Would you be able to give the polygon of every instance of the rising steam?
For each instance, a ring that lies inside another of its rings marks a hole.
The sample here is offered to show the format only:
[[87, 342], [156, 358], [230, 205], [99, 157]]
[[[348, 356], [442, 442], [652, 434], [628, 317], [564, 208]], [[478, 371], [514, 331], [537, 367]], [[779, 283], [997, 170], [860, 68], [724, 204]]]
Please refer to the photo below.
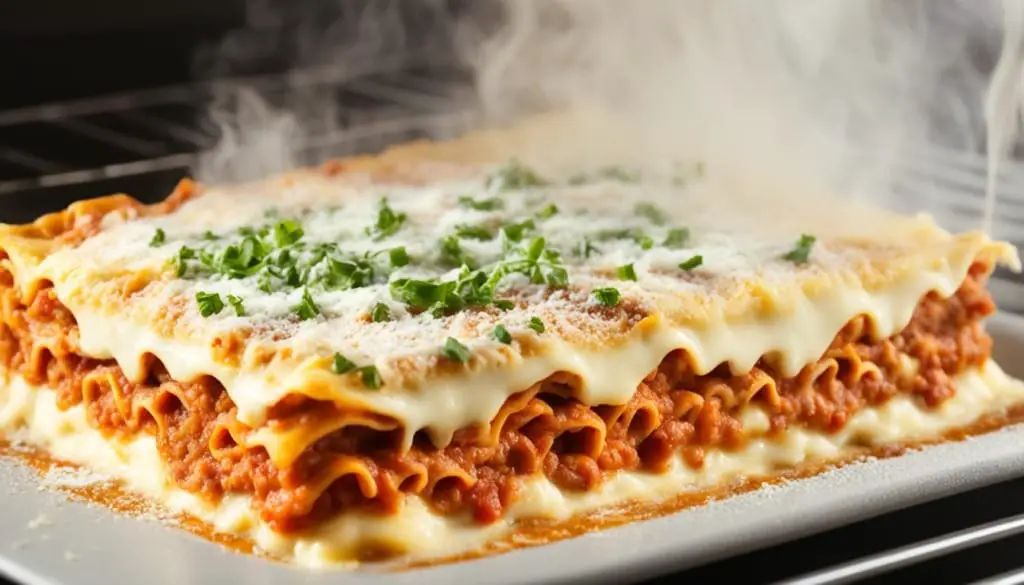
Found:
[[[928, 144], [989, 154], [994, 162], [1010, 148], [1019, 122], [1021, 1], [1013, 0], [634, 0], [367, 1], [331, 0], [340, 8], [330, 17], [270, 9], [265, 0], [252, 6], [261, 21], [276, 18], [294, 21], [301, 41], [274, 40], [294, 62], [344, 73], [423, 60], [455, 60], [474, 72], [474, 101], [455, 105], [480, 111], [484, 125], [497, 125], [540, 112], [585, 112], [608, 123], [585, 126], [575, 141], [563, 139], [523, 156], [543, 162], [552, 159], [584, 165], [600, 160], [659, 161], [698, 160], [732, 180], [734, 188], [762, 193], [827, 191], [890, 203], [892, 177]], [[305, 94], [272, 98], [250, 87], [215, 113], [224, 134], [222, 146], [205, 158], [197, 171], [202, 179], [218, 181], [256, 177], [317, 161], [301, 145], [314, 133], [345, 132], [330, 97]], [[215, 61], [222, 72], [248, 53], [238, 43], [225, 43]], [[987, 91], [1002, 39], [1003, 45], [998, 91]]]

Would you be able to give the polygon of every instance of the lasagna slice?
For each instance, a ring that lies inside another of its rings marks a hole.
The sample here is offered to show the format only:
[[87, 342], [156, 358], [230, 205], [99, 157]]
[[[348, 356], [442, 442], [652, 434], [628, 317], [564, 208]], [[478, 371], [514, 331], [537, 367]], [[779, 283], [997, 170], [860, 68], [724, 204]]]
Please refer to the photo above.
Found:
[[795, 207], [725, 192], [713, 169], [683, 163], [639, 171], [619, 167], [544, 169], [501, 157], [480, 137], [444, 144], [417, 144], [246, 185], [206, 188], [185, 180], [165, 202], [146, 206], [123, 194], [80, 202], [28, 225], [0, 226], [0, 430], [53, 456], [112, 476], [155, 502], [206, 521], [216, 531], [246, 538], [274, 556], [307, 565], [391, 555], [434, 557], [498, 548], [526, 525], [539, 541], [563, 537], [587, 514], [635, 518], [674, 510], [681, 494], [727, 496], [766, 478], [800, 476], [870, 454], [883, 454], [1009, 423], [1024, 400], [1024, 385], [1009, 378], [989, 359], [991, 342], [981, 322], [996, 309], [984, 285], [997, 262], [1020, 268], [1014, 249], [976, 232], [951, 236], [923, 217], [908, 218], [849, 203], [810, 201]]

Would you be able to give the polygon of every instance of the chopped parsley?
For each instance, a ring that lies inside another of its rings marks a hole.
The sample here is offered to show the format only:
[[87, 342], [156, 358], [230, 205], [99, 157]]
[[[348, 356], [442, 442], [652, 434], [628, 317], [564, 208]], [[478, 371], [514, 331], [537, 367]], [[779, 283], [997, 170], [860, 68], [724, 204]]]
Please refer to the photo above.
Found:
[[507, 311], [512, 309], [515, 307], [515, 303], [509, 300], [505, 299], [498, 299], [493, 301], [493, 305], [497, 308], [503, 311]]
[[510, 333], [504, 325], [499, 324], [495, 326], [492, 334], [495, 339], [504, 344], [508, 345], [512, 343], [513, 339]]
[[633, 228], [631, 229], [621, 229], [603, 230], [596, 233], [595, 238], [599, 241], [605, 241], [625, 239], [632, 239], [641, 249], [648, 250], [652, 248], [654, 244], [654, 240], [640, 228]]
[[353, 362], [340, 353], [335, 353], [332, 360], [331, 368], [334, 373], [340, 375], [356, 372], [360, 374], [362, 385], [369, 389], [379, 389], [382, 385], [382, 379], [378, 370], [375, 366], [370, 365], [359, 367]]
[[470, 360], [472, 354], [468, 348], [457, 340], [451, 337], [448, 337], [445, 342], [442, 351], [443, 356], [450, 360], [465, 364]]
[[521, 241], [528, 231], [531, 231], [535, 229], [535, 224], [532, 220], [528, 219], [522, 222], [505, 225], [501, 229], [501, 233], [504, 239], [508, 242], [517, 243]]
[[464, 251], [457, 236], [446, 236], [441, 242], [440, 248], [440, 254], [442, 263], [452, 267], [456, 267], [467, 266], [472, 268], [476, 266], [476, 260], [474, 256], [468, 252]]
[[333, 373], [341, 375], [345, 374], [357, 369], [357, 365], [340, 353], [335, 353], [332, 360], [332, 364], [331, 368]]
[[679, 249], [685, 247], [690, 238], [690, 229], [683, 227], [681, 228], [673, 228], [669, 230], [663, 245], [668, 248], [673, 249]]
[[244, 306], [243, 301], [240, 297], [230, 294], [227, 295], [227, 300], [234, 310], [237, 316], [245, 316], [245, 310]]
[[274, 241], [277, 247], [282, 248], [298, 242], [304, 236], [304, 230], [295, 222], [291, 220], [285, 220], [274, 225], [273, 230]]
[[224, 304], [219, 294], [215, 293], [209, 293], [200, 291], [196, 293], [196, 301], [198, 305], [200, 314], [204, 317], [208, 317], [220, 313], [224, 308]]
[[388, 252], [390, 265], [395, 268], [399, 268], [408, 265], [411, 260], [409, 255], [404, 247], [397, 247], [389, 250]]
[[637, 277], [634, 266], [632, 263], [617, 267], [618, 277], [622, 280], [636, 281]]
[[651, 203], [647, 202], [643, 202], [635, 205], [634, 209], [634, 213], [651, 221], [654, 225], [659, 226], [665, 225], [670, 219], [666, 213], [658, 207]]
[[484, 241], [492, 240], [495, 236], [493, 231], [484, 226], [475, 226], [463, 224], [456, 226], [456, 236], [466, 239], [472, 239]]
[[621, 294], [618, 289], [610, 287], [605, 287], [603, 288], [598, 288], [593, 290], [592, 293], [596, 301], [603, 306], [615, 306], [619, 304]]
[[383, 384], [382, 378], [377, 368], [371, 365], [361, 367], [358, 371], [361, 375], [361, 380], [365, 388], [376, 390], [380, 388]]
[[208, 230], [203, 233], [202, 238], [204, 240], [211, 241], [220, 239], [218, 238], [220, 237], [213, 232]]
[[684, 271], [690, 271], [695, 269], [703, 264], [703, 257], [700, 255], [695, 255], [690, 258], [684, 261], [677, 266]]
[[504, 201], [499, 198], [494, 198], [474, 199], [468, 196], [461, 196], [458, 201], [461, 206], [478, 211], [492, 211], [504, 209], [505, 205]]
[[535, 317], [531, 317], [528, 324], [529, 328], [539, 334], [545, 332], [545, 326], [542, 320], [538, 317], [534, 316]]
[[590, 257], [593, 253], [600, 253], [600, 250], [594, 246], [589, 238], [584, 237], [582, 241], [581, 241], [574, 247], [573, 252], [575, 256], [586, 259]]
[[518, 160], [514, 159], [489, 177], [486, 182], [486, 186], [491, 189], [496, 189], [500, 191], [527, 189], [547, 186], [549, 182], [532, 170], [524, 166]]
[[302, 296], [300, 301], [293, 309], [300, 319], [301, 320], [308, 320], [316, 318], [320, 313], [320, 309], [314, 301], [308, 288], [304, 288]]
[[802, 234], [793, 249], [783, 256], [784, 259], [797, 264], [802, 264], [808, 262], [812, 249], [816, 241], [815, 235]]
[[149, 243], [149, 247], [158, 247], [165, 243], [166, 239], [166, 235], [165, 231], [161, 228], [157, 228]]
[[383, 322], [390, 320], [391, 316], [389, 307], [381, 302], [377, 302], [370, 311], [371, 320], [376, 323]]
[[375, 224], [371, 227], [366, 228], [365, 233], [376, 241], [382, 240], [393, 235], [398, 232], [407, 220], [407, 215], [404, 213], [397, 212], [390, 207], [386, 198], [382, 199]]
[[550, 203], [543, 208], [537, 212], [536, 217], [539, 219], [546, 219], [550, 218], [559, 213], [559, 208], [554, 203]]

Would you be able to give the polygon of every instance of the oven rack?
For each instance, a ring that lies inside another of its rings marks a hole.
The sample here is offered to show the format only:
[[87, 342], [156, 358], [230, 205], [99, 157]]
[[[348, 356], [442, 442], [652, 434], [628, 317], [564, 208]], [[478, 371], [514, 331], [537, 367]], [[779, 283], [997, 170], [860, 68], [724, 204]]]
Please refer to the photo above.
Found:
[[[338, 101], [339, 118], [334, 131], [309, 137], [304, 147], [333, 156], [375, 151], [400, 141], [426, 137], [443, 138], [447, 134], [472, 127], [478, 119], [473, 109], [458, 109], [466, 77], [458, 68], [434, 65], [417, 68], [383, 66], [381, 60], [366, 70], [314, 68], [284, 74], [190, 84], [0, 111], [0, 221], [26, 221], [78, 199], [121, 190], [150, 201], [162, 197], [217, 141], [216, 131], [203, 116], [206, 105], [225, 89], [246, 85], [273, 97], [303, 91], [328, 92]], [[928, 209], [948, 230], [976, 229], [981, 223], [986, 161], [980, 154], [954, 151], [937, 147], [925, 150], [902, 167], [896, 184], [899, 211]], [[1024, 509], [987, 523], [973, 523], [938, 537], [931, 535], [875, 552], [824, 564], [776, 582], [796, 585], [812, 585], [856, 582], [889, 574], [895, 571], [1024, 534]], [[1024, 247], [1024, 164], [1012, 161], [1002, 171], [994, 235]], [[1024, 312], [1024, 280], [1000, 272], [993, 287], [1003, 309]], [[1024, 583], [1023, 567], [978, 582], [998, 584]]]

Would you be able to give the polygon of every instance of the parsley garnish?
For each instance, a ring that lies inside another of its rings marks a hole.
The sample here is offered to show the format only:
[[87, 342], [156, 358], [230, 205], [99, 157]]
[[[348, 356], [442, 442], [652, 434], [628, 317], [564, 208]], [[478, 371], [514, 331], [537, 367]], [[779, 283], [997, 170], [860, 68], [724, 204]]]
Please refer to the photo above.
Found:
[[690, 230], [684, 227], [682, 228], [673, 228], [669, 230], [663, 245], [668, 248], [677, 249], [683, 248], [687, 243], [690, 237]]
[[507, 311], [512, 309], [515, 307], [515, 303], [511, 301], [504, 299], [498, 299], [493, 301], [494, 306], [499, 309], [503, 311]]
[[471, 267], [476, 267], [476, 259], [468, 252], [464, 251], [458, 238], [454, 235], [445, 237], [441, 242], [441, 261], [445, 264], [454, 267], [466, 266]]
[[618, 277], [622, 280], [636, 281], [637, 277], [634, 266], [632, 263], [617, 267], [617, 271]]
[[601, 251], [593, 245], [589, 238], [585, 238], [580, 243], [576, 245], [573, 251], [575, 256], [583, 258], [590, 258], [592, 253], [598, 253]]
[[352, 371], [358, 368], [356, 364], [339, 353], [335, 353], [332, 362], [332, 371], [336, 374], [342, 375]]
[[320, 309], [313, 300], [308, 288], [304, 288], [302, 296], [300, 301], [293, 309], [302, 321], [312, 319], [320, 314]]
[[216, 234], [209, 230], [206, 230], [202, 236], [202, 239], [209, 241], [217, 240], [220, 238]]
[[501, 234], [506, 241], [516, 243], [521, 241], [525, 235], [527, 231], [531, 231], [535, 229], [535, 224], [532, 220], [528, 219], [522, 222], [505, 225], [501, 229]]
[[495, 234], [489, 229], [483, 226], [473, 226], [464, 224], [456, 226], [456, 236], [467, 239], [472, 239], [484, 241], [488, 241], [493, 239]]
[[703, 257], [700, 255], [695, 255], [690, 258], [679, 264], [678, 266], [681, 270], [686, 271], [690, 271], [702, 265], [703, 261]]
[[498, 198], [488, 198], [475, 200], [468, 196], [461, 196], [458, 201], [461, 206], [478, 211], [490, 211], [499, 210], [504, 208], [504, 201]]
[[390, 309], [384, 303], [378, 302], [373, 307], [370, 313], [371, 320], [376, 323], [388, 321], [390, 318]]
[[378, 370], [375, 366], [371, 365], [360, 367], [340, 353], [335, 353], [333, 357], [331, 369], [336, 374], [341, 375], [353, 372], [357, 372], [361, 375], [361, 379], [363, 386], [369, 389], [379, 389], [382, 385], [382, 380]]
[[470, 359], [472, 354], [468, 348], [457, 340], [451, 337], [448, 337], [445, 342], [442, 352], [443, 355], [450, 360], [462, 363], [467, 363]]
[[166, 235], [165, 231], [161, 228], [157, 228], [149, 243], [149, 247], [156, 247], [160, 246], [165, 243], [166, 239]]
[[298, 242], [304, 236], [304, 230], [295, 222], [291, 220], [285, 220], [274, 225], [273, 232], [275, 242], [278, 248], [282, 248]]
[[224, 308], [224, 304], [219, 294], [215, 293], [209, 293], [200, 291], [196, 293], [196, 299], [199, 309], [200, 314], [204, 317], [208, 317], [221, 312]]
[[243, 302], [241, 298], [231, 294], [227, 294], [227, 300], [234, 310], [237, 316], [245, 316], [245, 310]]
[[487, 180], [485, 185], [489, 188], [495, 188], [499, 191], [525, 189], [547, 186], [548, 182], [533, 171], [523, 165], [517, 160], [513, 159], [503, 168], [494, 173]]
[[383, 382], [378, 369], [372, 365], [368, 365], [358, 369], [361, 375], [361, 379], [364, 386], [369, 389], [377, 390], [382, 386]]
[[390, 207], [386, 198], [382, 199], [380, 208], [376, 222], [373, 227], [369, 227], [365, 230], [367, 235], [372, 237], [375, 241], [384, 239], [396, 233], [408, 219], [405, 213], [396, 212]]
[[666, 224], [669, 219], [668, 215], [662, 210], [653, 204], [648, 202], [643, 202], [635, 205], [634, 210], [636, 215], [647, 218], [650, 221], [655, 225], [660, 226]]
[[404, 247], [397, 247], [389, 250], [388, 253], [391, 266], [397, 268], [405, 266], [409, 264], [411, 260], [409, 255]]
[[528, 324], [529, 328], [539, 334], [545, 332], [545, 326], [542, 320], [538, 317], [534, 316], [535, 317], [531, 317]]
[[814, 235], [802, 234], [796, 244], [794, 249], [783, 256], [784, 259], [797, 264], [802, 264], [808, 262], [814, 243], [815, 245], [816, 239]]
[[620, 293], [618, 289], [610, 287], [603, 288], [593, 289], [592, 294], [599, 304], [606, 306], [617, 306], [620, 300]]
[[598, 241], [606, 241], [618, 239], [631, 239], [642, 249], [647, 250], [652, 248], [654, 243], [652, 238], [639, 228], [634, 228], [630, 229], [623, 229], [603, 230], [594, 235]]
[[537, 211], [536, 217], [540, 219], [547, 219], [559, 213], [559, 208], [554, 203], [550, 203], [543, 208], [538, 212]]
[[495, 326], [493, 333], [493, 337], [502, 343], [507, 345], [512, 343], [513, 339], [511, 335], [505, 326], [501, 324]]

